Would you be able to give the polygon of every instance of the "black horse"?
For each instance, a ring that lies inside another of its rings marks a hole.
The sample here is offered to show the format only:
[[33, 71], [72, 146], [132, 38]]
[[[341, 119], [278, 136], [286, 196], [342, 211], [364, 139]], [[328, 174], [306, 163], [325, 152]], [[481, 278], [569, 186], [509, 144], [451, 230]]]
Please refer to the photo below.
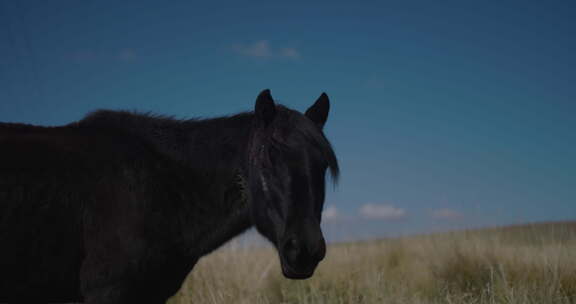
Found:
[[309, 278], [325, 255], [326, 249], [320, 226], [325, 190], [325, 174], [328, 168], [334, 179], [338, 176], [337, 158], [322, 131], [329, 112], [329, 99], [325, 93], [303, 114], [274, 103], [268, 89], [257, 96], [255, 111], [227, 117], [203, 120], [177, 120], [166, 117], [122, 111], [97, 111], [77, 122], [58, 127], [42, 127], [20, 124], [0, 124], [0, 302], [162, 303], [176, 292], [199, 258], [252, 226], [273, 243], [278, 251], [284, 276], [294, 279]]

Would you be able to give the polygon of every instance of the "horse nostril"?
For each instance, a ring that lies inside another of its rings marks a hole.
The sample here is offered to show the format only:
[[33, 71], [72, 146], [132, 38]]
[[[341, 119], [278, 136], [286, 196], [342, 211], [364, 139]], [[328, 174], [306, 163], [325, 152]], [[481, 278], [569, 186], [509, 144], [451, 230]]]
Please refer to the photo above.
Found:
[[284, 250], [285, 254], [292, 260], [295, 260], [300, 252], [300, 248], [299, 243], [296, 239], [297, 238], [292, 237], [285, 243]]

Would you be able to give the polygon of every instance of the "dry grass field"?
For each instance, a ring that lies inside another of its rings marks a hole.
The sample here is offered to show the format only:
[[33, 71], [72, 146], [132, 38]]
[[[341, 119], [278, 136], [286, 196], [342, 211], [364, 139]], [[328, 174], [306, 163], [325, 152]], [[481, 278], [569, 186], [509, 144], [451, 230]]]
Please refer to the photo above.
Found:
[[327, 258], [323, 261], [312, 278], [304, 281], [291, 281], [282, 277], [275, 252], [271, 249], [244, 249], [225, 247], [202, 259], [179, 292], [169, 303], [315, 303], [482, 303], [576, 303], [576, 222], [562, 222], [524, 225], [490, 229], [463, 231], [376, 241], [339, 244], [329, 246]]

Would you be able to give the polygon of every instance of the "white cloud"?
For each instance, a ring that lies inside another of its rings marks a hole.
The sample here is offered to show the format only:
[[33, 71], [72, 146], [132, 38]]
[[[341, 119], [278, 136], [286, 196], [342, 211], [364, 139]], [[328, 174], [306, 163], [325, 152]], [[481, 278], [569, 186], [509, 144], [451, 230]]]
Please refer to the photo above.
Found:
[[406, 212], [404, 209], [395, 207], [395, 206], [387, 204], [369, 204], [371, 203], [362, 205], [359, 211], [360, 216], [366, 219], [372, 219], [395, 220], [401, 219], [406, 216]]
[[256, 42], [252, 44], [245, 44], [247, 45], [238, 44], [233, 46], [234, 50], [243, 55], [253, 57], [272, 57], [272, 52], [270, 48], [269, 42], [265, 40], [261, 40]]
[[298, 50], [294, 48], [289, 47], [285, 47], [277, 49], [273, 48], [267, 40], [261, 40], [253, 43], [243, 44], [236, 44], [232, 46], [233, 50], [238, 53], [245, 56], [259, 58], [281, 58], [298, 59], [300, 58], [300, 54]]
[[71, 52], [71, 57], [74, 61], [79, 62], [86, 62], [93, 61], [99, 57], [97, 53], [94, 51], [89, 49], [85, 49], [83, 50], [79, 50], [72, 53]]
[[283, 48], [279, 50], [279, 55], [283, 57], [295, 59], [299, 59], [300, 57], [299, 51], [297, 49], [293, 48]]
[[338, 209], [334, 206], [329, 206], [323, 209], [322, 216], [323, 220], [329, 221], [332, 220], [338, 219], [340, 216]]
[[136, 58], [136, 53], [133, 49], [127, 48], [123, 48], [125, 49], [120, 50], [118, 54], [118, 58], [122, 61], [129, 62], [134, 61]]
[[445, 220], [449, 220], [458, 219], [464, 216], [459, 212], [451, 209], [445, 208], [441, 209], [439, 209], [432, 211], [431, 216], [436, 219]]

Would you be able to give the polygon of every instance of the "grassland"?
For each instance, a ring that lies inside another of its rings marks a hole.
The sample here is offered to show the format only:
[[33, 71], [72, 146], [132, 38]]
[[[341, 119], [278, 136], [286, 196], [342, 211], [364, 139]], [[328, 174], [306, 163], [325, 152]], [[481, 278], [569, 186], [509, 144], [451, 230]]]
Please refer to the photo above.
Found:
[[562, 222], [455, 232], [375, 241], [330, 245], [327, 257], [317, 270], [313, 278], [303, 281], [291, 281], [282, 277], [275, 252], [271, 249], [243, 249], [226, 247], [201, 260], [178, 294], [170, 300], [170, 304], [183, 303], [331, 303], [538, 303], [576, 303], [576, 222]]

